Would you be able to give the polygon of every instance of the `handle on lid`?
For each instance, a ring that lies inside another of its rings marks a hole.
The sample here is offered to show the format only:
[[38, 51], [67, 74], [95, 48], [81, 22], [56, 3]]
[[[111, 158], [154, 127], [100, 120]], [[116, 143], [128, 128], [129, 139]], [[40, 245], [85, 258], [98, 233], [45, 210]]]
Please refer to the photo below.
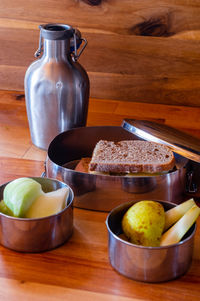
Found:
[[77, 51], [78, 47], [77, 47], [76, 32], [74, 34], [74, 52], [71, 53], [72, 55], [73, 62], [74, 61], [76, 62], [80, 56], [87, 45], [87, 40], [83, 38], [80, 38], [81, 43], [79, 44], [81, 45], [83, 41], [85, 43], [83, 44], [81, 49], [79, 49], [79, 54]]
[[43, 50], [43, 45], [41, 32], [40, 30], [39, 42], [39, 46], [37, 50], [34, 55], [37, 59], [41, 54]]

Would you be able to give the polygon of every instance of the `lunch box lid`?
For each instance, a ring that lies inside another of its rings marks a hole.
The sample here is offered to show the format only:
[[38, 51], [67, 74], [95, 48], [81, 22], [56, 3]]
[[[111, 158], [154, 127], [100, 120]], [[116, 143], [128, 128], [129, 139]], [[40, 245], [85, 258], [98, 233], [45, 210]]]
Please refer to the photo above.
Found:
[[171, 148], [174, 152], [179, 154], [193, 161], [200, 163], [200, 140], [194, 137], [189, 134], [182, 132], [164, 124], [160, 124], [155, 122], [143, 120], [128, 119], [124, 119], [122, 123], [122, 127], [126, 130], [139, 137], [145, 140], [159, 143], [164, 144]]

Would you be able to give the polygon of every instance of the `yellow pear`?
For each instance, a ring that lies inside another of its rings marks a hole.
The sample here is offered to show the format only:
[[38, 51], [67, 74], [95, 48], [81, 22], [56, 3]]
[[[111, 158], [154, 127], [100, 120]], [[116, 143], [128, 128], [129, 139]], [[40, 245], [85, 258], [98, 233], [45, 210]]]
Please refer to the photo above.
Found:
[[123, 217], [122, 222], [122, 228], [124, 233], [131, 242], [138, 245], [156, 247], [160, 245], [160, 241], [163, 231], [165, 223], [165, 214], [163, 206], [159, 202], [153, 201], [144, 200], [136, 203], [128, 209]]

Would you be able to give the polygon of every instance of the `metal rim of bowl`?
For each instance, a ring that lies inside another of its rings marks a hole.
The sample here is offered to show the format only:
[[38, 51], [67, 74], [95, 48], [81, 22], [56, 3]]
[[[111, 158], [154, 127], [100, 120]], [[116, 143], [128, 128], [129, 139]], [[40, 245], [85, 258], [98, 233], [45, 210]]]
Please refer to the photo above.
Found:
[[[6, 218], [19, 221], [35, 221], [47, 219], [52, 218], [52, 217], [61, 215], [64, 212], [72, 205], [73, 205], [74, 197], [74, 193], [70, 186], [67, 184], [63, 182], [56, 179], [50, 178], [45, 178], [45, 179], [56, 182], [60, 183], [64, 186], [69, 188], [69, 194], [71, 194], [71, 199], [67, 205], [60, 211], [58, 213], [47, 216], [36, 218], [23, 218], [11, 216], [5, 214], [1, 212], [0, 213], [0, 217], [1, 215], [4, 216]], [[25, 177], [28, 178], [35, 179], [40, 178], [44, 178], [42, 177]], [[8, 181], [8, 182], [1, 185], [0, 186], [5, 186], [5, 188], [7, 184], [11, 182], [12, 181]]]

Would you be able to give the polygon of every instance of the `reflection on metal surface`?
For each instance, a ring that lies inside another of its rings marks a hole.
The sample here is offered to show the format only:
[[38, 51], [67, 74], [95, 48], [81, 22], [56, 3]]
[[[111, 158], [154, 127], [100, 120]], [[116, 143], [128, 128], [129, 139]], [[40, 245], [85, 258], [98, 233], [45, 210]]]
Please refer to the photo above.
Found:
[[[26, 71], [25, 80], [25, 91], [26, 105], [32, 142], [38, 147], [43, 149], [47, 149], [49, 144], [54, 137], [64, 131], [75, 127], [86, 126], [89, 96], [89, 79], [87, 74], [83, 67], [76, 61], [87, 44], [84, 38], [82, 40], [80, 32], [68, 25], [62, 24], [47, 24], [40, 26], [40, 39], [39, 48], [36, 56], [40, 53], [43, 45], [43, 55], [37, 60], [32, 63]], [[77, 50], [83, 41], [84, 45], [78, 54]]]

